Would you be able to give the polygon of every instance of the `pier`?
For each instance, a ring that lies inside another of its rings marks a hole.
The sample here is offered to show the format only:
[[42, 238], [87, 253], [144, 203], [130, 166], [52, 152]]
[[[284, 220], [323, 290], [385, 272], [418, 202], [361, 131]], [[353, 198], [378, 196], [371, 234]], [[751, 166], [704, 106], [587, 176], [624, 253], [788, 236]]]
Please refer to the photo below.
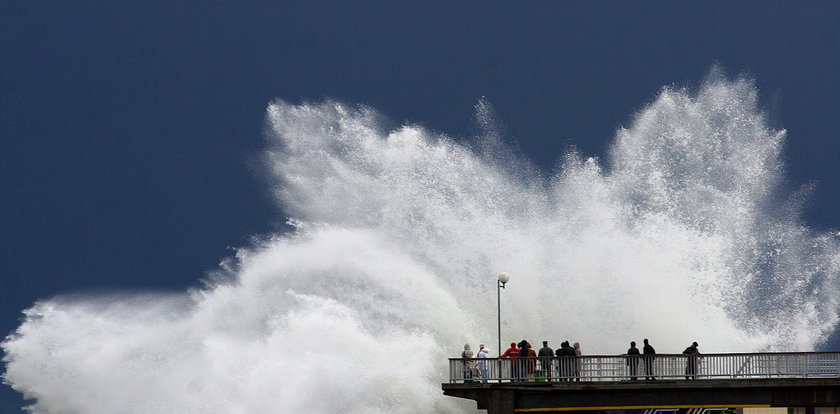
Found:
[[654, 360], [642, 355], [633, 356], [619, 355], [603, 356], [469, 359], [453, 358], [449, 360], [449, 383], [442, 384], [444, 395], [475, 400], [479, 409], [485, 409], [490, 414], [571, 412], [640, 412], [648, 410], [671, 412], [716, 408], [733, 410], [776, 407], [801, 407], [809, 414], [817, 407], [840, 407], [840, 352], [812, 352], [808, 353], [761, 353], [705, 354], [695, 358], [685, 355], [656, 355]]

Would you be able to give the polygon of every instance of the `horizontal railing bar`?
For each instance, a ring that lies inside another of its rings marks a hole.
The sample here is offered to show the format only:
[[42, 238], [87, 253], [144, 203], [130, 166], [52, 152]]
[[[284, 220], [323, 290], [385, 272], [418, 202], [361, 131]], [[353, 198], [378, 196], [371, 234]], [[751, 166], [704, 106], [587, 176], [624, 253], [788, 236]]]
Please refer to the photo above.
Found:
[[727, 378], [734, 379], [840, 377], [840, 352], [776, 352], [764, 353], [672, 354], [638, 355], [596, 355], [552, 357], [480, 358], [449, 358], [450, 382], [497, 381], [618, 381], [642, 379], [682, 379]]
[[[840, 356], [840, 352], [836, 351], [821, 351], [817, 352], [778, 352], [756, 353], [707, 353], [697, 354], [700, 356], [744, 356], [769, 355], [825, 355]], [[588, 355], [574, 356], [554, 356], [549, 358], [606, 358], [627, 357], [629, 354], [586, 354]], [[658, 354], [651, 354], [656, 357], [663, 356], [673, 356], [686, 357], [688, 354], [677, 353], [673, 354], [657, 353]], [[500, 358], [493, 357], [485, 359], [514, 359], [519, 357], [508, 358], [504, 357]], [[647, 354], [637, 354], [636, 356], [643, 359]], [[550, 357], [542, 357], [536, 356], [534, 357], [525, 357], [536, 359]], [[464, 359], [462, 358], [448, 358], [451, 359]], [[484, 359], [482, 358], [470, 358], [473, 359]]]

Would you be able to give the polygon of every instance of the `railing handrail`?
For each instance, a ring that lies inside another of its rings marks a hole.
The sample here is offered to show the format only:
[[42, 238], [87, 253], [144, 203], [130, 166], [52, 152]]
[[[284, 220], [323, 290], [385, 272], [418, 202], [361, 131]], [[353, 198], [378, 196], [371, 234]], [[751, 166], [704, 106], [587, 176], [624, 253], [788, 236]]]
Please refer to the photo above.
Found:
[[653, 379], [756, 378], [782, 377], [787, 378], [840, 377], [840, 352], [824, 351], [816, 352], [717, 353], [709, 354], [642, 354], [506, 357], [494, 358], [449, 358], [450, 372], [450, 382], [495, 381], [617, 381], [645, 378]]
[[[451, 360], [472, 359], [504, 359], [527, 358], [532, 358], [536, 359], [543, 358], [581, 358], [590, 357], [594, 358], [617, 357], [621, 357], [634, 356], [638, 357], [653, 356], [686, 356], [690, 354], [676, 353], [671, 354], [661, 353], [654, 354], [589, 354], [577, 356], [562, 356], [542, 357], [538, 356], [520, 357], [497, 357], [479, 358], [475, 357], [469, 358], [453, 357], [447, 358]], [[795, 355], [799, 354], [806, 355], [818, 355], [825, 354], [827, 355], [840, 354], [840, 351], [818, 351], [812, 352], [797, 351], [793, 352], [771, 352], [749, 353], [745, 352], [737, 353], [700, 353], [695, 355], [702, 356], [741, 356], [764, 355]]]

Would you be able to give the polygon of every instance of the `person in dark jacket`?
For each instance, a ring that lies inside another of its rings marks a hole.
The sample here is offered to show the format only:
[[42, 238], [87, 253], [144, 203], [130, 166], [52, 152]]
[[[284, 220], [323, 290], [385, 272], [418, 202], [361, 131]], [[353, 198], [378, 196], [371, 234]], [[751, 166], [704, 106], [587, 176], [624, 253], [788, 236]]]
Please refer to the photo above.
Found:
[[571, 381], [571, 373], [569, 361], [570, 363], [571, 359], [570, 357], [574, 356], [573, 349], [571, 353], [567, 352], [569, 351], [568, 341], [561, 342], [561, 347], [555, 351], [555, 356], [560, 357], [558, 360], [558, 368], [560, 379], [560, 381]]
[[518, 343], [519, 351], [518, 356], [520, 360], [518, 363], [519, 364], [518, 375], [518, 381], [526, 381], [527, 377], [527, 369], [529, 353], [527, 348], [528, 342], [524, 339]]
[[568, 377], [568, 381], [574, 381], [575, 371], [576, 353], [574, 348], [570, 345], [569, 341], [565, 341], [563, 347], [566, 356], [565, 361], [565, 366], [566, 376]]
[[548, 346], [548, 341], [543, 341], [543, 347], [539, 350], [538, 355], [540, 357], [541, 365], [543, 372], [546, 377], [547, 381], [551, 381], [553, 360], [554, 353], [553, 349]]
[[697, 368], [698, 360], [700, 355], [697, 342], [693, 342], [691, 346], [687, 347], [682, 353], [687, 355], [686, 372], [686, 379], [696, 379]]
[[638, 362], [638, 355], [640, 355], [640, 352], [636, 346], [635, 341], [631, 341], [630, 346], [627, 352], [627, 359], [626, 363], [629, 368], [630, 378], [632, 380], [637, 380]]
[[644, 345], [643, 348], [645, 371], [646, 375], [645, 380], [655, 380], [654, 371], [655, 350], [649, 343], [648, 338], [643, 340]]
[[562, 342], [561, 347], [555, 350], [555, 356], [558, 357], [557, 362], [557, 368], [558, 376], [560, 381], [564, 381], [566, 380], [564, 372], [564, 362], [563, 360], [566, 355], [566, 353]]

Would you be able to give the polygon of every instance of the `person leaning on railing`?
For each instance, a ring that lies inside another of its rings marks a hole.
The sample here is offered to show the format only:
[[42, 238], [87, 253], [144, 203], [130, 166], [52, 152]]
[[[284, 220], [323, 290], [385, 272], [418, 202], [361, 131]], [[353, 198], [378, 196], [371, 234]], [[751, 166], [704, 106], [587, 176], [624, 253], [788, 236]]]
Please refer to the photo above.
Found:
[[687, 379], [696, 379], [697, 368], [698, 360], [700, 355], [697, 342], [693, 342], [691, 346], [687, 347], [682, 353], [687, 355], [686, 369], [685, 372], [686, 376], [684, 377]]
[[655, 380], [654, 371], [655, 350], [649, 343], [648, 338], [643, 340], [644, 345], [643, 349], [645, 370], [646, 377], [644, 378], [647, 380]]

